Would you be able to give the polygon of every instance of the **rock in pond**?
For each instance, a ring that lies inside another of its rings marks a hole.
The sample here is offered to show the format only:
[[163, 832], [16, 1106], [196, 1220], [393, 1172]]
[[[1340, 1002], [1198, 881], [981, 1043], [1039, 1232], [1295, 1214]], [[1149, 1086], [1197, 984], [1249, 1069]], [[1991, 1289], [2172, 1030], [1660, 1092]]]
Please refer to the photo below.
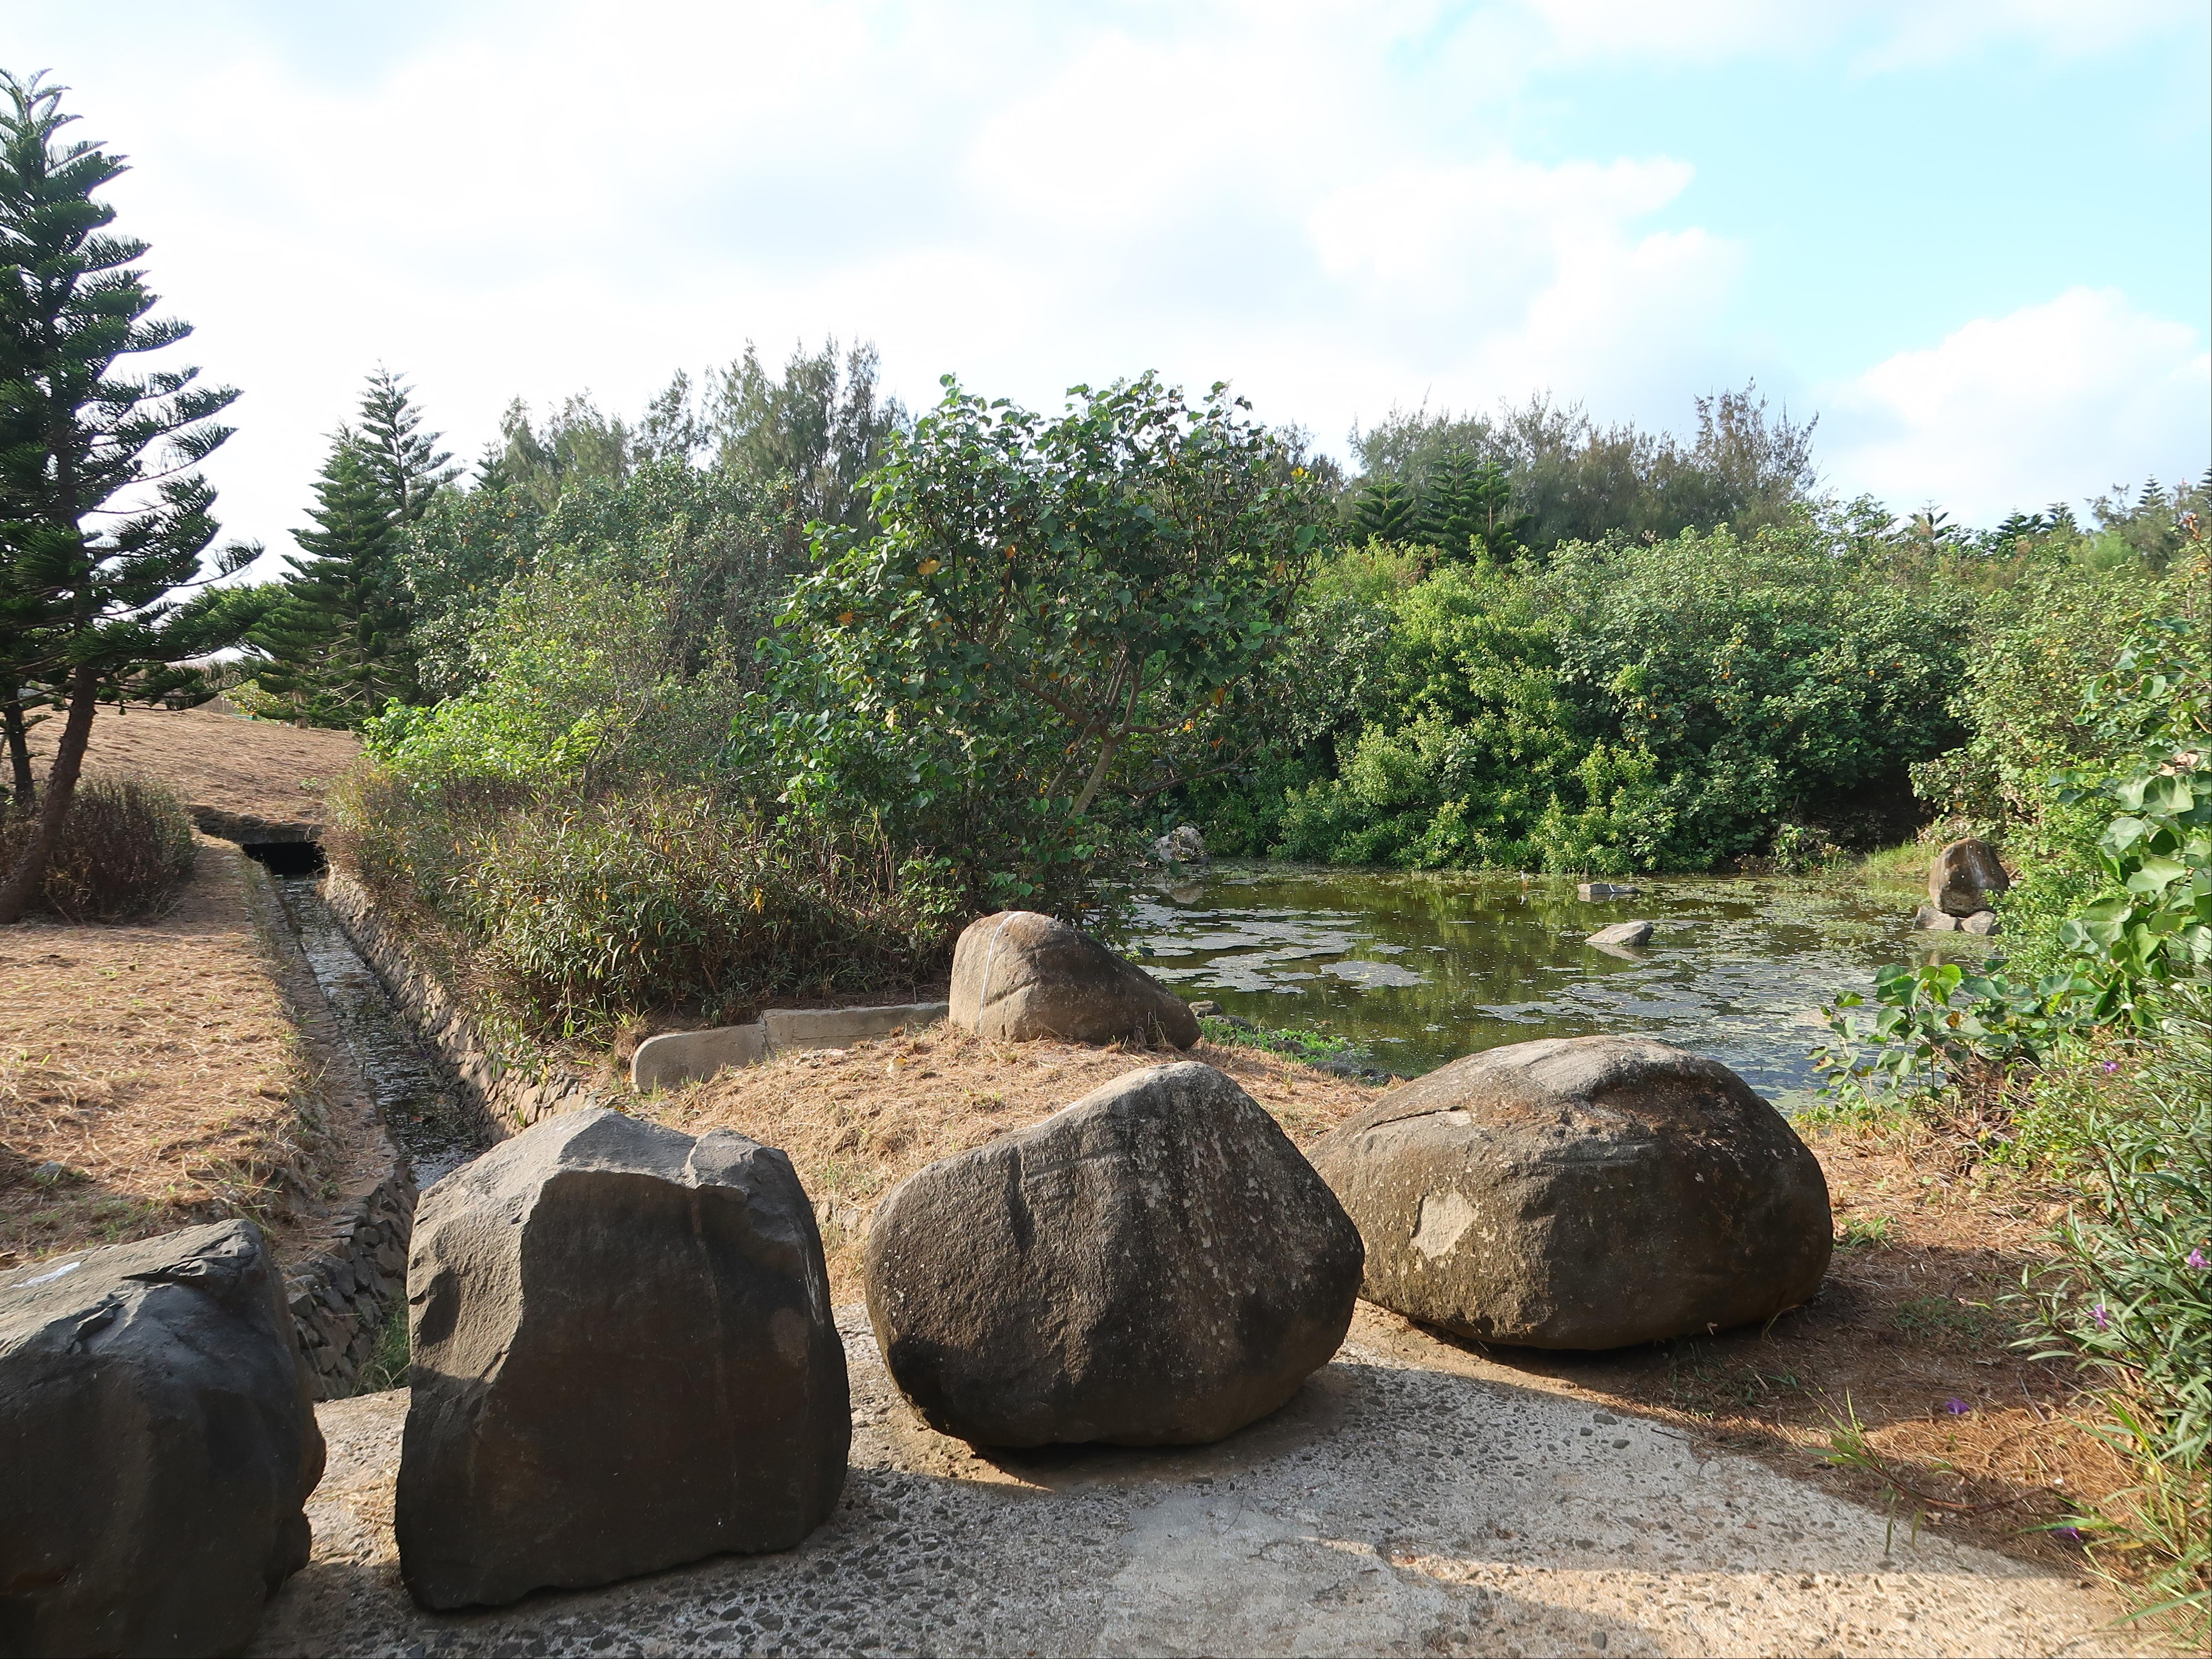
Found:
[[1937, 853], [1931, 863], [1928, 884], [1929, 903], [1940, 913], [1960, 917], [1969, 916], [1989, 908], [1987, 896], [2008, 890], [2009, 878], [1992, 846], [1977, 837], [1965, 837], [1948, 843]]
[[1578, 900], [1588, 902], [1606, 902], [1619, 898], [1637, 896], [1639, 890], [1637, 887], [1601, 882], [1588, 882], [1578, 884], [1577, 890]]
[[313, 1381], [299, 1353], [281, 1278], [255, 1225], [241, 1219], [69, 1255], [0, 1274], [0, 1653], [48, 1655], [188, 1655], [237, 1652], [252, 1636], [269, 1596], [309, 1559], [310, 1531], [302, 1507], [321, 1476], [325, 1447], [313, 1416]]
[[1358, 1297], [1362, 1259], [1358, 1234], [1333, 1194], [1269, 1114], [1227, 1077], [1204, 1064], [1185, 1062], [1130, 1073], [1029, 1128], [923, 1169], [881, 1201], [864, 1253], [869, 1313], [890, 1373], [932, 1427], [979, 1444], [1014, 1448], [1085, 1442], [1150, 1445], [1211, 1443], [1280, 1407], [1341, 1343]]
[[1322, 1138], [1312, 1158], [1359, 1227], [1366, 1249], [1364, 1297], [1382, 1306], [1468, 1338], [1544, 1348], [1604, 1349], [1762, 1321], [1809, 1298], [1820, 1286], [1832, 1251], [1830, 1207], [1822, 1169], [1781, 1115], [1725, 1066], [1643, 1036], [1600, 1036], [1522, 1042], [1465, 1057], [1402, 1087]]
[[414, 1364], [395, 1503], [402, 1574], [416, 1600], [431, 1609], [508, 1602], [537, 1588], [593, 1586], [718, 1553], [792, 1547], [830, 1516], [842, 1489], [850, 1433], [848, 1380], [814, 1213], [786, 1154], [725, 1130], [694, 1138], [599, 1108], [556, 1115], [497, 1146], [429, 1188], [416, 1215], [408, 1277]]
[[1912, 925], [1917, 930], [1944, 932], [1959, 931], [1961, 919], [1942, 911], [1930, 904], [1921, 904], [1916, 911]]
[[1648, 945], [1653, 934], [1655, 923], [1648, 920], [1637, 920], [1615, 924], [1600, 930], [1587, 938], [1586, 943], [1597, 947], [1637, 947]]
[[1194, 825], [1183, 824], [1157, 838], [1153, 844], [1153, 856], [1158, 863], [1170, 866], [1186, 863], [1200, 864], [1209, 862], [1209, 855], [1200, 832]]
[[1124, 1040], [1188, 1049], [1200, 1034], [1190, 1006], [1145, 972], [1064, 922], [1038, 913], [1010, 910], [981, 918], [968, 926], [957, 942], [951, 975], [949, 1018], [952, 1024], [986, 1036], [1019, 1041], [1046, 1038], [1097, 1044]]
[[1956, 922], [1957, 930], [1962, 933], [1984, 936], [1994, 935], [2000, 931], [2001, 922], [1998, 914], [1994, 910], [1984, 909], [1958, 919]]

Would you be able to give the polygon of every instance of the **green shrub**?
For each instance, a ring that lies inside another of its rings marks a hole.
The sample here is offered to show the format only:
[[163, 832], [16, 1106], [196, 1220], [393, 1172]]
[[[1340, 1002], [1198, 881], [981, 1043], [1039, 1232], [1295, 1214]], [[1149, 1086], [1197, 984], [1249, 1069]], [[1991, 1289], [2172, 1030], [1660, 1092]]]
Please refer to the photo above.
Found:
[[[192, 872], [196, 854], [193, 824], [185, 806], [172, 789], [146, 778], [126, 775], [88, 777], [79, 783], [47, 868], [40, 894], [41, 907], [70, 922], [114, 922], [150, 917], [165, 909]], [[11, 864], [33, 826], [28, 817], [0, 815], [0, 868]]]

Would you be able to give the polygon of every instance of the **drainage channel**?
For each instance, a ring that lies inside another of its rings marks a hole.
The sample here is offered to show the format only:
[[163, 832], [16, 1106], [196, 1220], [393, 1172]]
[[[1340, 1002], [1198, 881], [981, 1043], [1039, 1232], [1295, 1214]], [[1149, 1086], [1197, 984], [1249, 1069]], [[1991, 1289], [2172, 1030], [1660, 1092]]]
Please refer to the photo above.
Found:
[[308, 963], [368, 1080], [386, 1127], [409, 1156], [419, 1188], [423, 1188], [483, 1151], [483, 1142], [437, 1073], [409, 1024], [337, 923], [322, 895], [319, 849], [310, 843], [269, 843], [273, 857], [258, 845], [245, 849], [270, 868], [287, 919], [298, 938]]

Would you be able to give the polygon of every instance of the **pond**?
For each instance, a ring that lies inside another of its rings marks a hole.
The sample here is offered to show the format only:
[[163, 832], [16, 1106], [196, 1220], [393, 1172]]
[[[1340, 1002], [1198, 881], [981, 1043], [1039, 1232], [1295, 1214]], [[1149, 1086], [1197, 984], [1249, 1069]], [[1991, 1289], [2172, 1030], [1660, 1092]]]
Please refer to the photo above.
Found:
[[[1869, 990], [1878, 966], [1925, 952], [1930, 935], [1912, 935], [1906, 906], [1872, 891], [1856, 873], [1808, 877], [1636, 878], [1639, 896], [1602, 902], [1578, 901], [1572, 879], [1494, 874], [1434, 875], [1220, 866], [1199, 876], [1158, 883], [1140, 894], [1135, 939], [1143, 966], [1178, 991], [1269, 1027], [1313, 1027], [1351, 1039], [1398, 1073], [1413, 1076], [1471, 1051], [1544, 1037], [1640, 1032], [1723, 1060], [1771, 1099], [1799, 1105], [1817, 1083], [1808, 1050], [1826, 1035], [1818, 1009], [1842, 989]], [[1597, 928], [1635, 918], [1657, 924], [1648, 947], [1611, 954], [1583, 942]]]

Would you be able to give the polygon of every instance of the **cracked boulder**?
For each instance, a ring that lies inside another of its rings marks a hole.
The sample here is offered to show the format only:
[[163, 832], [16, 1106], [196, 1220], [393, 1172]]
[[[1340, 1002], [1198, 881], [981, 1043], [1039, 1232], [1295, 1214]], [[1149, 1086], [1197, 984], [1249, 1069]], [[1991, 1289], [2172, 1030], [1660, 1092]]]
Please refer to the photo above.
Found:
[[1544, 1348], [1597, 1350], [1717, 1330], [1765, 1319], [1808, 1300], [1821, 1285], [1832, 1247], [1829, 1199], [1820, 1164], [1779, 1113], [1725, 1066], [1643, 1036], [1599, 1036], [1516, 1044], [1465, 1057], [1399, 1089], [1322, 1139], [1311, 1158], [1358, 1224], [1365, 1245], [1364, 1297], [1377, 1304], [1467, 1338]]
[[788, 1549], [828, 1518], [842, 1489], [850, 1433], [848, 1384], [813, 1212], [786, 1154], [724, 1130], [696, 1138], [596, 1108], [548, 1118], [440, 1182], [423, 1196], [415, 1224], [408, 1278], [413, 1363], [394, 1517], [404, 1578], [417, 1601], [431, 1609], [508, 1602], [537, 1588], [593, 1586], [722, 1553]]
[[1006, 911], [981, 918], [967, 927], [957, 942], [951, 982], [949, 1018], [953, 1024], [988, 1037], [1020, 1041], [1046, 1038], [1097, 1045], [1121, 1041], [1187, 1049], [1199, 1040], [1199, 1028], [1188, 1006], [1148, 974], [1064, 922], [1036, 912]]
[[241, 1219], [60, 1257], [0, 1275], [0, 1653], [53, 1655], [190, 1655], [237, 1652], [253, 1635], [269, 1596], [309, 1559], [310, 1531], [302, 1507], [322, 1474], [325, 1446], [313, 1414], [312, 1379], [298, 1352], [281, 1279], [257, 1227]]
[[869, 1314], [890, 1375], [933, 1428], [979, 1444], [1014, 1448], [1085, 1442], [1151, 1445], [1213, 1442], [1281, 1407], [1342, 1342], [1362, 1273], [1360, 1237], [1334, 1197], [1269, 1114], [1225, 1075], [1188, 1061], [1131, 1073], [1029, 1128], [925, 1168], [879, 1204], [866, 1237], [866, 1276]]

